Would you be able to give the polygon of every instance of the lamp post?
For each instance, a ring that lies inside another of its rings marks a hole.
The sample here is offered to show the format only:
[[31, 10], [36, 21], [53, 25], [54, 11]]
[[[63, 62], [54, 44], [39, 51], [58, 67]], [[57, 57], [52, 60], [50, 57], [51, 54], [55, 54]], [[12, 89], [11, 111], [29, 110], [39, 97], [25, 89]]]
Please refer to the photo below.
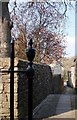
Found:
[[28, 66], [26, 70], [26, 74], [28, 79], [28, 120], [32, 120], [32, 115], [33, 111], [32, 113], [32, 108], [33, 102], [32, 102], [33, 88], [33, 82], [34, 70], [32, 66], [33, 64], [33, 62], [32, 62], [35, 56], [35, 49], [32, 48], [32, 43], [33, 45], [32, 39], [30, 39], [29, 46], [29, 47], [30, 48], [26, 49], [26, 53], [28, 60]]
[[11, 44], [11, 62], [10, 60], [11, 65], [10, 72], [10, 120], [14, 120], [14, 39], [12, 37]]

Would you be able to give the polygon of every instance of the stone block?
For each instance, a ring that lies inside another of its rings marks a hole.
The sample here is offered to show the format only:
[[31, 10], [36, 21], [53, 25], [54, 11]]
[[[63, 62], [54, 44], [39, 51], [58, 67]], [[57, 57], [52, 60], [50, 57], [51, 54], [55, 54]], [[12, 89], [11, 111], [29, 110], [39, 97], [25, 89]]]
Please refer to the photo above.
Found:
[[8, 112], [7, 114], [3, 113], [0, 115], [1, 116], [1, 120], [10, 120], [5, 118], [8, 118], [10, 117], [10, 114]]
[[10, 64], [10, 58], [0, 58], [1, 63], [1, 67], [4, 68], [9, 68]]
[[0, 114], [2, 114], [2, 108], [0, 108]]
[[18, 102], [15, 101], [14, 104], [14, 108], [17, 109], [18, 107]]
[[10, 93], [3, 93], [2, 96], [2, 102], [6, 102], [10, 101]]
[[2, 108], [2, 114], [4, 114], [8, 115], [10, 113], [10, 109], [8, 108]]
[[10, 83], [5, 83], [3, 84], [4, 90], [3, 91], [4, 93], [9, 92], [10, 94]]
[[2, 93], [3, 89], [3, 85], [4, 84], [0, 83], [0, 93]]
[[17, 102], [18, 102], [18, 93], [15, 93], [14, 96], [14, 101]]
[[18, 92], [18, 84], [16, 83], [14, 83], [14, 91], [15, 93]]
[[3, 102], [2, 105], [2, 107], [6, 109], [7, 108], [8, 109], [9, 108], [10, 110], [10, 102]]
[[17, 117], [18, 115], [18, 109], [14, 109], [14, 116]]
[[5, 83], [6, 81], [6, 83], [10, 82], [10, 74], [4, 74], [3, 72], [2, 77], [2, 82]]
[[2, 104], [0, 102], [0, 111], [2, 108]]

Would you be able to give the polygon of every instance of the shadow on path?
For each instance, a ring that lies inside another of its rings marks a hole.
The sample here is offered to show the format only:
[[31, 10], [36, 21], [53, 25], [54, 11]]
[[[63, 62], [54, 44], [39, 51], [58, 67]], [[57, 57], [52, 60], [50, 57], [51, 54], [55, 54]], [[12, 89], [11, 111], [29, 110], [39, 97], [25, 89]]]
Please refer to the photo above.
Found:
[[52, 94], [48, 96], [46, 96], [48, 97], [44, 100], [34, 109], [33, 113], [33, 117], [34, 119], [32, 120], [38, 120], [42, 119], [43, 120], [47, 120], [51, 119], [53, 120], [54, 117], [54, 120], [60, 118], [58, 119], [63, 118], [73, 118], [69, 120], [73, 120], [73, 119], [75, 120], [76, 116], [76, 114], [77, 110], [76, 112], [77, 105], [76, 100], [77, 102], [77, 95], [75, 94], [75, 90], [72, 88], [66, 86], [64, 91], [63, 94]]

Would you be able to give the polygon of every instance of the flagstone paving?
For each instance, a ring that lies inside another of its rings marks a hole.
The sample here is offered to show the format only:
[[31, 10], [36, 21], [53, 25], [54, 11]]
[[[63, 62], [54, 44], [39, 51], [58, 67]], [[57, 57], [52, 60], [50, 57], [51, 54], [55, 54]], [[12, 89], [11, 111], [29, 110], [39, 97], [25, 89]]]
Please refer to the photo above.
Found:
[[34, 109], [33, 114], [33, 118], [36, 118], [33, 120], [41, 120], [39, 119], [44, 120], [52, 120], [50, 119], [54, 120], [60, 118], [58, 119], [63, 118], [61, 119], [66, 118], [72, 118], [69, 120], [77, 120], [77, 114], [76, 116], [77, 110], [77, 102], [76, 104], [77, 100], [77, 95], [75, 93], [74, 89], [69, 87], [66, 87], [66, 88], [63, 94], [52, 94], [48, 96], [46, 96], [48, 97], [39, 104], [41, 105], [39, 105]]

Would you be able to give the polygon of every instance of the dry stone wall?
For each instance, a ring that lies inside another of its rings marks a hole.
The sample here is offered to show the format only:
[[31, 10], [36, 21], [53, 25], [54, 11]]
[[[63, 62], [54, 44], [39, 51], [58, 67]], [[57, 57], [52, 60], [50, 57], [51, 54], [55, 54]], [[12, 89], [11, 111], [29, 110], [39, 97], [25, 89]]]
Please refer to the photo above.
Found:
[[[33, 109], [44, 99], [45, 99], [46, 96], [52, 93], [52, 87], [51, 85], [52, 81], [51, 70], [49, 66], [47, 65], [34, 64], [33, 66], [35, 71], [35, 74], [33, 80]], [[28, 106], [27, 102], [28, 104], [28, 82], [26, 76], [26, 74], [25, 73], [21, 73], [19, 74], [18, 75], [18, 102], [19, 100], [18, 104], [19, 118], [25, 120], [26, 118], [28, 108], [27, 104]], [[20, 60], [19, 59], [18, 65], [18, 69], [21, 70], [26, 70], [27, 66], [27, 62]]]
[[61, 74], [55, 74], [57, 75], [53, 75], [52, 78], [52, 90], [54, 94], [61, 94], [63, 92], [64, 88], [64, 82], [62, 81], [64, 81], [62, 77], [61, 78]]
[[[0, 73], [0, 117], [5, 120], [5, 119], [10, 118], [10, 74], [6, 73]], [[14, 108], [15, 118], [17, 118], [18, 114], [17, 106], [18, 102], [17, 98], [18, 100], [17, 94], [18, 96], [17, 89], [18, 87], [16, 86], [18, 85], [17, 82], [18, 78], [17, 80], [17, 74], [16, 72], [14, 76], [15, 80], [14, 78], [15, 81], [14, 86], [15, 95], [14, 93]], [[10, 65], [10, 58], [0, 58], [0, 69], [1, 71], [6, 70], [7, 71], [9, 69]], [[17, 64], [17, 62], [19, 61], [15, 60], [15, 64]]]
[[[48, 94], [52, 93], [51, 80], [51, 71], [50, 67], [46, 65], [34, 64], [34, 67], [33, 65], [35, 72], [35, 73], [33, 81], [33, 110]], [[27, 113], [28, 109], [28, 81], [25, 73], [20, 73], [21, 72], [17, 73], [14, 73], [14, 114], [15, 118], [21, 119], [25, 120], [25, 116], [26, 118], [28, 111]], [[9, 118], [10, 116], [10, 74], [6, 73], [2, 73], [2, 75], [0, 72], [0, 114], [1, 118], [3, 118], [5, 120], [5, 118]], [[15, 61], [14, 66], [15, 66], [14, 70], [26, 70], [27, 66], [27, 62], [22, 60], [19, 60], [15, 58]], [[0, 69], [3, 70], [8, 70], [10, 66], [10, 58], [1, 58], [0, 61]]]
[[[10, 106], [9, 108], [10, 104], [9, 99], [9, 95], [10, 89], [9, 91], [10, 78], [9, 79], [10, 76], [6, 73], [0, 73], [0, 86], [1, 84], [0, 89], [0, 104], [1, 102], [0, 109], [1, 109], [0, 112], [0, 117], [2, 118], [6, 118], [6, 116], [9, 117], [9, 113], [10, 109], [9, 110]], [[0, 66], [1, 68], [0, 69], [3, 70], [5, 69], [6, 71], [8, 69], [9, 63], [9, 58], [2, 59], [1, 57], [0, 62]]]
[[[52, 82], [53, 84], [51, 69], [48, 65], [43, 64], [39, 65], [41, 64], [33, 64], [34, 70], [35, 70], [35, 74], [33, 80], [33, 109], [48, 95], [53, 93], [54, 92], [53, 87], [53, 86]], [[17, 118], [19, 120], [25, 120], [28, 113], [28, 82], [26, 74], [24, 73], [16, 72], [18, 73], [14, 73], [14, 114], [15, 118]], [[0, 117], [4, 119], [5, 120], [5, 118], [9, 118], [10, 116], [10, 74], [6, 73], [0, 73]], [[27, 66], [27, 62], [23, 60], [20, 60], [16, 58], [15, 57], [14, 70], [26, 70]], [[10, 66], [10, 58], [1, 58], [0, 61], [0, 70], [8, 70]], [[60, 86], [60, 81], [58, 85]], [[56, 80], [58, 83], [57, 79]], [[54, 80], [55, 82], [55, 79]]]

